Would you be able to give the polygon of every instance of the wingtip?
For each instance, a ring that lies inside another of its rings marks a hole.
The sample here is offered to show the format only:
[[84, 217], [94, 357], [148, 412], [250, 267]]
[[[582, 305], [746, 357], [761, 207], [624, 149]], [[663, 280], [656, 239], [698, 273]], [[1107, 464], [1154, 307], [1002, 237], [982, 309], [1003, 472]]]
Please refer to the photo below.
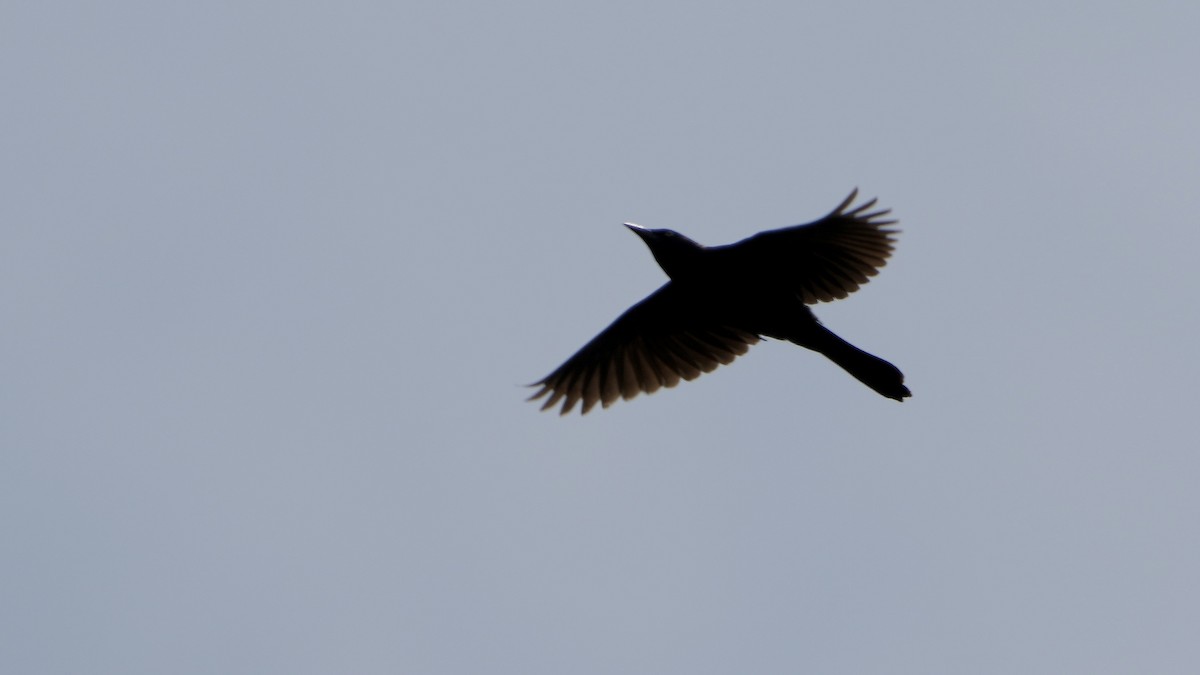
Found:
[[859, 191], [859, 187], [855, 186], [848, 195], [830, 214], [830, 216], [834, 216], [842, 214], [847, 207], [855, 200]]

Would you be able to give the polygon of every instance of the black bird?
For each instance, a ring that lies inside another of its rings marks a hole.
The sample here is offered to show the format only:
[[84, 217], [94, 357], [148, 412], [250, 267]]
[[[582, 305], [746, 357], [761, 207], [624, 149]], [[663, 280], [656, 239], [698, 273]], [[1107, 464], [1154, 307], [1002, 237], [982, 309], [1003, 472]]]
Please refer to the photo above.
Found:
[[607, 407], [616, 400], [675, 386], [681, 379], [689, 381], [732, 361], [764, 337], [786, 340], [824, 355], [879, 394], [900, 401], [909, 396], [901, 371], [890, 363], [856, 348], [823, 326], [806, 305], [844, 298], [878, 273], [892, 251], [895, 231], [885, 227], [898, 221], [883, 219], [891, 209], [873, 210], [875, 198], [850, 209], [858, 188], [828, 215], [812, 223], [763, 232], [728, 246], [705, 247], [674, 231], [627, 224], [646, 244], [671, 281], [631, 308], [547, 377], [532, 385], [541, 387], [529, 400], [549, 395], [541, 410], [549, 409], [562, 400], [561, 414], [568, 414], [580, 400], [584, 415], [598, 402]]

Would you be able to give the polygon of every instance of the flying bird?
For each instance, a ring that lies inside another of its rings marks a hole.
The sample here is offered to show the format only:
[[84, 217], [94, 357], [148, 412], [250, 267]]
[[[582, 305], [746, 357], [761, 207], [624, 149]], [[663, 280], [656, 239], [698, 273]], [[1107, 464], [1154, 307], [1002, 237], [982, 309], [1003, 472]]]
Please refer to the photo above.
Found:
[[824, 327], [807, 305], [844, 298], [876, 275], [893, 251], [896, 220], [886, 219], [891, 209], [874, 210], [876, 198], [853, 207], [857, 188], [827, 216], [807, 224], [762, 232], [730, 245], [706, 247], [670, 229], [649, 229], [632, 223], [625, 224], [644, 241], [670, 281], [624, 313], [549, 375], [531, 386], [540, 388], [529, 400], [550, 396], [540, 408], [545, 411], [562, 401], [560, 414], [566, 415], [580, 402], [583, 415], [599, 403], [605, 408], [617, 401], [694, 379], [732, 361], [764, 337], [785, 340], [822, 354], [882, 396], [901, 401], [910, 395], [899, 368], [852, 345]]

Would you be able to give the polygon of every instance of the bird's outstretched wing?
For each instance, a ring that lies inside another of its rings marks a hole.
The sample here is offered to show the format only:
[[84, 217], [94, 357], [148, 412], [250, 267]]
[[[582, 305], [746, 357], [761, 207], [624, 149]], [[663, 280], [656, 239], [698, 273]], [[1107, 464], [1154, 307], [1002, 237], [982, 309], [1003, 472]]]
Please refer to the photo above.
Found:
[[873, 199], [851, 208], [858, 192], [856, 188], [839, 206], [826, 216], [811, 223], [763, 232], [733, 244], [710, 249], [721, 253], [730, 265], [752, 271], [758, 276], [766, 275], [771, 282], [798, 295], [804, 303], [810, 304], [844, 298], [864, 284], [884, 266], [893, 249], [895, 230], [885, 228], [898, 221], [886, 218], [891, 209], [872, 210], [877, 201]]
[[620, 398], [629, 399], [642, 392], [652, 393], [662, 387], [672, 388], [682, 380], [692, 380], [722, 364], [728, 364], [759, 340], [758, 336], [730, 326], [711, 324], [704, 319], [707, 312], [699, 311], [694, 300], [670, 282], [628, 310], [551, 374], [532, 386], [541, 387], [529, 400], [539, 399], [549, 394], [541, 410], [549, 409], [562, 400], [560, 414], [568, 414], [580, 401], [584, 415], [597, 403], [607, 407]]

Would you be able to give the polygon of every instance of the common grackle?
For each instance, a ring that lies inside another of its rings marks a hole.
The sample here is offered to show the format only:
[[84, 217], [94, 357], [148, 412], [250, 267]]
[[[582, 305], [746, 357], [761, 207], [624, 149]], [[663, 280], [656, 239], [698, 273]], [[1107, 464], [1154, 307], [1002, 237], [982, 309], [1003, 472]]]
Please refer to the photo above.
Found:
[[852, 208], [857, 188], [829, 215], [811, 223], [763, 232], [728, 246], [705, 247], [674, 231], [625, 224], [645, 241], [670, 281], [628, 310], [551, 374], [533, 385], [541, 387], [529, 400], [548, 396], [542, 411], [562, 402], [560, 414], [568, 413], [581, 401], [584, 415], [599, 402], [605, 408], [620, 398], [626, 399], [695, 378], [733, 360], [764, 337], [786, 340], [824, 355], [879, 394], [900, 401], [909, 396], [901, 371], [890, 363], [856, 348], [823, 326], [806, 305], [844, 298], [875, 275], [892, 253], [895, 230], [885, 228], [898, 221], [885, 219], [891, 209], [873, 210], [875, 198]]

